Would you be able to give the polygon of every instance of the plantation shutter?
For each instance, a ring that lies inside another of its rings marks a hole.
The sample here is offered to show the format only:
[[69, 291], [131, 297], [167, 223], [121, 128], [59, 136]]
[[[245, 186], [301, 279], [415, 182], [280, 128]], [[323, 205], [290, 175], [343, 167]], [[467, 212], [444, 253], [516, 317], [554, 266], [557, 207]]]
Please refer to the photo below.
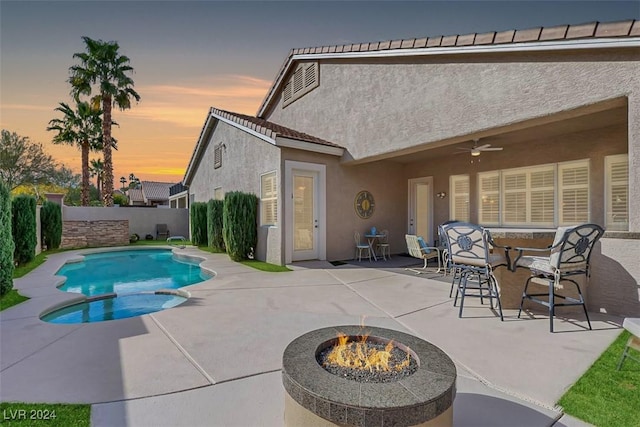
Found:
[[605, 158], [606, 204], [606, 228], [613, 230], [620, 230], [624, 231], [628, 230], [629, 219], [628, 192], [629, 173], [628, 160], [628, 154], [621, 155], [609, 156]]
[[525, 223], [527, 218], [527, 203], [526, 205], [527, 192], [526, 173], [522, 172], [504, 172], [503, 175], [504, 201], [503, 220], [502, 222], [509, 225]]
[[581, 161], [561, 164], [558, 167], [559, 178], [558, 180], [559, 204], [559, 225], [571, 225], [589, 222], [589, 165], [588, 161]]
[[499, 215], [500, 209], [500, 176], [499, 172], [491, 172], [487, 173], [482, 173], [478, 174], [479, 190], [480, 190], [479, 199], [479, 222], [484, 225], [497, 225], [500, 221]]
[[276, 173], [272, 172], [261, 176], [261, 204], [262, 208], [261, 213], [261, 225], [275, 225], [277, 222], [277, 190]]
[[450, 176], [450, 220], [466, 221], [470, 221], [469, 208], [469, 176], [467, 175]]
[[554, 224], [555, 188], [555, 169], [552, 167], [542, 170], [538, 170], [530, 172], [529, 179], [530, 194], [529, 198], [530, 210], [530, 217], [528, 222], [541, 226]]

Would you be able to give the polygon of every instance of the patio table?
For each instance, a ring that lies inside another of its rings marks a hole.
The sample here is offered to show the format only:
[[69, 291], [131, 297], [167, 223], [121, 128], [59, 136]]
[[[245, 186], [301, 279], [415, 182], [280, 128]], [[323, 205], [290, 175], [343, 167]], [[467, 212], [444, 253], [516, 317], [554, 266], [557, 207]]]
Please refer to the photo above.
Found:
[[375, 261], [379, 260], [378, 259], [374, 248], [376, 240], [384, 237], [384, 234], [365, 234], [365, 238], [367, 239], [368, 243], [369, 246]]

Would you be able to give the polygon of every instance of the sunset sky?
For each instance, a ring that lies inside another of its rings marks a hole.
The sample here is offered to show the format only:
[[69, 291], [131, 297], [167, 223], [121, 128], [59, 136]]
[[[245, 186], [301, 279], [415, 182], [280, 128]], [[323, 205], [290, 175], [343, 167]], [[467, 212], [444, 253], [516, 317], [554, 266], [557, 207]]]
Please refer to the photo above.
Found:
[[369, 2], [295, 1], [234, 1], [130, 1], [10, 1], [0, 0], [0, 126], [43, 144], [58, 161], [80, 172], [79, 151], [73, 147], [52, 145], [53, 133], [45, 131], [50, 119], [61, 116], [54, 110], [60, 102], [71, 102], [67, 80], [69, 67], [75, 64], [72, 53], [84, 51], [82, 36], [119, 42], [121, 54], [128, 55], [134, 68], [135, 89], [143, 99], [124, 113], [114, 109], [114, 119], [121, 125], [112, 132], [119, 142], [119, 150], [114, 153], [114, 174], [116, 187], [120, 187], [119, 178], [133, 173], [143, 180], [174, 182], [181, 181], [210, 106], [245, 114], [255, 114], [278, 70], [291, 48], [443, 35], [451, 35], [599, 21], [603, 22], [640, 18], [640, 1], [428, 1], [412, 2], [390, 1]]

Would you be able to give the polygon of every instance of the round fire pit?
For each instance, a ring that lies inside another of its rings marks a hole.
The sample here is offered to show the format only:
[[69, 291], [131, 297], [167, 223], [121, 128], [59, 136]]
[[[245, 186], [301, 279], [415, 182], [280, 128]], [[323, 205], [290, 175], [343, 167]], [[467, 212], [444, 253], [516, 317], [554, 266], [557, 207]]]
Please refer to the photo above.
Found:
[[[451, 359], [439, 348], [412, 335], [383, 328], [349, 325], [321, 329], [309, 332], [297, 338], [288, 345], [283, 354], [283, 383], [286, 391], [285, 400], [285, 424], [290, 426], [299, 425], [323, 425], [382, 426], [394, 425], [399, 426], [424, 425], [435, 426], [452, 424], [452, 406], [455, 395], [456, 369]], [[381, 382], [371, 379], [357, 379], [340, 371], [325, 369], [320, 362], [329, 347], [335, 344], [339, 333], [358, 341], [365, 333], [373, 343], [386, 343], [390, 341], [413, 361], [412, 370]]]

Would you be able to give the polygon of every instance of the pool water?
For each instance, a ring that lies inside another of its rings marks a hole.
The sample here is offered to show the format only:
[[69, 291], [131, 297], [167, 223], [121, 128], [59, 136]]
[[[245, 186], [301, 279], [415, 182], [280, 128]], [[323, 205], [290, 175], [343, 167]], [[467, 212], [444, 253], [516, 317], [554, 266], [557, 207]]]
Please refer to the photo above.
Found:
[[66, 277], [66, 282], [58, 288], [63, 291], [81, 293], [87, 296], [92, 296], [111, 293], [124, 294], [162, 289], [176, 289], [210, 279], [195, 262], [179, 261], [173, 258], [172, 250], [154, 249], [148, 250], [135, 250], [99, 253], [86, 255], [84, 262], [67, 264], [55, 273]]
[[91, 301], [87, 301], [62, 308], [45, 315], [41, 319], [46, 322], [64, 324], [97, 322], [110, 320], [121, 319], [138, 316], [155, 312], [176, 306], [186, 301], [188, 299], [181, 296], [169, 294], [142, 293], [119, 296], [113, 296]]

